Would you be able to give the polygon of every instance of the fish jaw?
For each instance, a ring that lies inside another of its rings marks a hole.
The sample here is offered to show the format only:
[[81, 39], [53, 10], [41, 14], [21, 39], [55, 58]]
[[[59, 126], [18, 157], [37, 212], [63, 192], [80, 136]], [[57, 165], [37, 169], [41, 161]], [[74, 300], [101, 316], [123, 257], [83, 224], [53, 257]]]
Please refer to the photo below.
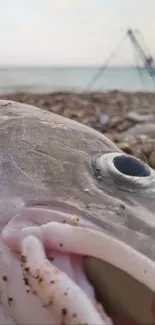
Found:
[[[9, 317], [12, 317], [16, 324], [58, 324], [107, 324], [111, 325], [112, 322], [105, 312], [101, 305], [96, 301], [94, 289], [88, 281], [83, 268], [83, 254], [76, 254], [70, 251], [64, 252], [61, 251], [61, 245], [56, 249], [51, 244], [43, 235], [43, 227], [50, 224], [65, 225], [63, 221], [76, 225], [80, 218], [79, 217], [45, 209], [35, 208], [24, 208], [14, 217], [10, 221], [2, 231], [0, 261], [0, 276], [2, 284], [1, 287], [1, 302], [6, 309]], [[83, 219], [80, 224], [86, 225]], [[40, 237], [38, 231], [42, 233]], [[56, 218], [59, 222], [55, 222]], [[50, 220], [52, 221], [44, 223]]]
[[[105, 312], [102, 306], [96, 301], [94, 288], [90, 284], [84, 272], [83, 265], [83, 257], [88, 256], [103, 260], [121, 269], [151, 289], [155, 290], [154, 276], [155, 272], [155, 265], [152, 261], [130, 247], [113, 238], [106, 234], [87, 220], [79, 215], [70, 215], [66, 213], [54, 210], [46, 209], [45, 208], [24, 208], [7, 224], [2, 233], [2, 254], [0, 260], [0, 276], [3, 280], [2, 295], [2, 302], [7, 309], [10, 316], [19, 324], [112, 324], [112, 322]], [[8, 281], [4, 281], [7, 277]], [[11, 303], [9, 298], [12, 298]]]
[[31, 208], [24, 207], [11, 219], [2, 231], [2, 240], [4, 244], [8, 246], [10, 250], [16, 254], [21, 254], [21, 244], [23, 239], [31, 235], [37, 237], [42, 243], [47, 253], [54, 250], [63, 253], [68, 253], [76, 255], [95, 257], [109, 263], [122, 270], [145, 285], [150, 289], [155, 290], [155, 284], [154, 280], [155, 270], [155, 263], [153, 261], [130, 246], [103, 231], [101, 227], [96, 225], [92, 222], [90, 217], [87, 219], [80, 214], [69, 214], [68, 211], [63, 212], [56, 210], [41, 208]]

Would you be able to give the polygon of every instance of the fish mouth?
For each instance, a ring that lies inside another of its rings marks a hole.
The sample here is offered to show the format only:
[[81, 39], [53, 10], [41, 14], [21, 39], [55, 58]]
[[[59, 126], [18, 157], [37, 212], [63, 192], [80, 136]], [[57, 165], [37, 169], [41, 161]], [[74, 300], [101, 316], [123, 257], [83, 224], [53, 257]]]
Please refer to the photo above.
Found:
[[[91, 229], [87, 223], [78, 222], [80, 218], [69, 217], [67, 212], [63, 215], [59, 212], [60, 219], [58, 221], [56, 215], [52, 216], [50, 210], [46, 210], [49, 214], [46, 219], [47, 223], [29, 225], [14, 233], [3, 233], [3, 241], [12, 249], [15, 242], [14, 250], [16, 253], [20, 251], [21, 255], [20, 259], [23, 279], [26, 287], [41, 300], [43, 309], [44, 307], [53, 315], [57, 315], [52, 324], [110, 324], [126, 325], [145, 324], [154, 324], [155, 319], [154, 312], [155, 298], [154, 294], [155, 284], [153, 285], [155, 270], [154, 264], [148, 259], [131, 249], [126, 245], [104, 234], [97, 229]], [[33, 213], [39, 217], [40, 213], [45, 216], [45, 212], [44, 207], [27, 207], [22, 215], [25, 219], [25, 213], [32, 217]]]
[[105, 311], [110, 318], [113, 322], [113, 324], [122, 325], [150, 324], [154, 324], [155, 318], [155, 293], [146, 286], [125, 272], [108, 263], [104, 261], [95, 259], [90, 257], [85, 257], [84, 263], [85, 271], [90, 282], [93, 286], [95, 291], [97, 300], [101, 303]]

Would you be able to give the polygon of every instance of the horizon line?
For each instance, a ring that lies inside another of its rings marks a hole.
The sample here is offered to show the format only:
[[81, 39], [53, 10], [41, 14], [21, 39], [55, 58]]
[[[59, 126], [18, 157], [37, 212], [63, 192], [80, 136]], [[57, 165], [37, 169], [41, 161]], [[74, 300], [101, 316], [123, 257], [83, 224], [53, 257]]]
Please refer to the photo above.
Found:
[[[97, 64], [91, 65], [86, 65], [82, 64], [82, 65], [77, 64], [73, 65], [53, 65], [51, 64], [47, 65], [42, 64], [38, 65], [33, 64], [35, 65], [29, 64], [31, 65], [23, 64], [18, 64], [20, 65], [12, 64], [2, 64], [4, 65], [0, 65], [0, 69], [10, 68], [51, 68], [55, 69], [59, 68], [60, 69], [65, 68], [63, 69], [72, 68], [76, 69], [81, 68], [95, 68], [99, 69], [105, 66], [104, 64], [102, 65]], [[142, 65], [137, 65], [139, 66], [132, 64], [126, 64], [122, 65], [109, 65], [107, 68], [107, 69], [112, 68], [146, 68]]]

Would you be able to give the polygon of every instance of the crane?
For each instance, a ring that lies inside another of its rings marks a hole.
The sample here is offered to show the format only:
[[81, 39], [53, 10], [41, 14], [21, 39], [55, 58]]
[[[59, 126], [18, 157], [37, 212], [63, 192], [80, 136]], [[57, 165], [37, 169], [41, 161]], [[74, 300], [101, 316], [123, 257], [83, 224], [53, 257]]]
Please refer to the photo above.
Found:
[[142, 62], [150, 77], [152, 78], [153, 82], [155, 82], [155, 78], [154, 80], [155, 74], [155, 63], [153, 58], [151, 55], [147, 55], [141, 45], [137, 38], [133, 29], [127, 29], [126, 33], [125, 34], [121, 40], [116, 47], [109, 56], [107, 60], [104, 65], [99, 68], [97, 72], [93, 77], [92, 79], [88, 84], [85, 90], [86, 90], [90, 89], [105, 71], [108, 68], [109, 64], [118, 51], [122, 45], [122, 44], [126, 38], [127, 37], [128, 37], [135, 51], [136, 51], [140, 58]]

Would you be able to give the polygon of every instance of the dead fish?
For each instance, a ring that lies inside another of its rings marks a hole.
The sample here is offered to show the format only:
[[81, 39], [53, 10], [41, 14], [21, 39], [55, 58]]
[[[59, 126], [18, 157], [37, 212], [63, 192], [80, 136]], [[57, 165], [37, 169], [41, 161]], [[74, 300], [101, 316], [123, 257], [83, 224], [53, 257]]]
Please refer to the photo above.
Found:
[[0, 101], [0, 228], [1, 232], [0, 251], [0, 324], [58, 324], [154, 324], [155, 318], [155, 178], [155, 171], [143, 162], [131, 156], [125, 154], [114, 144], [102, 134], [86, 126], [35, 107], [14, 102]]

